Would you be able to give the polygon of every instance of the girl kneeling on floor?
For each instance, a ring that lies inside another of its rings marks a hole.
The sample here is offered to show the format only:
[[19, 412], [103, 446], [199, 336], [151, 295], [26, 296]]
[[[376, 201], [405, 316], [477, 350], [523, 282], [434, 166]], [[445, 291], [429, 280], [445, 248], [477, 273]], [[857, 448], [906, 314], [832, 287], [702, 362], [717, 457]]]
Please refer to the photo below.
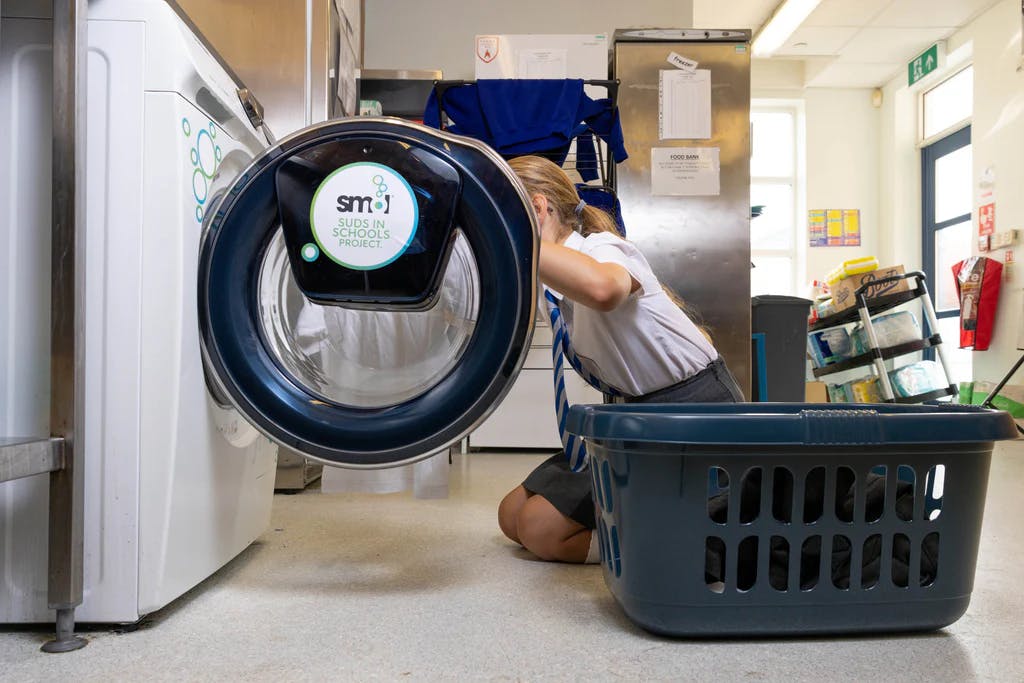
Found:
[[[559, 166], [538, 156], [516, 157], [509, 163], [526, 187], [537, 216], [541, 234], [539, 277], [556, 304], [568, 333], [569, 345], [584, 369], [625, 402], [680, 403], [742, 402], [741, 390], [709, 339], [661, 285], [636, 246], [618, 236], [612, 216], [581, 201], [572, 182]], [[597, 562], [596, 523], [590, 471], [572, 472], [566, 452], [560, 452], [544, 462], [501, 501], [498, 512], [500, 528], [506, 536], [543, 560], [580, 563]]]

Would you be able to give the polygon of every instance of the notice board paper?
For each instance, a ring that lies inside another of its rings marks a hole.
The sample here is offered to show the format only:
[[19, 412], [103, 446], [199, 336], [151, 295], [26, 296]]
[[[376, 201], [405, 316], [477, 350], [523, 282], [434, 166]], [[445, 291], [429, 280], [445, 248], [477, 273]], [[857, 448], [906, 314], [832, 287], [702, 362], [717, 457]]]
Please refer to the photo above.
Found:
[[711, 135], [711, 86], [710, 69], [697, 69], [692, 72], [679, 69], [659, 71], [659, 139], [709, 139]]
[[826, 224], [827, 246], [843, 246], [843, 214], [842, 210], [836, 209], [828, 209], [826, 212]]
[[808, 210], [808, 224], [809, 246], [814, 247], [823, 247], [828, 246], [826, 226], [826, 210]]
[[860, 212], [857, 208], [852, 210], [843, 210], [842, 214], [843, 226], [843, 246], [861, 246], [860, 219]]
[[567, 75], [568, 56], [566, 49], [526, 49], [518, 51], [518, 60], [517, 77], [524, 79], [565, 79]]
[[652, 148], [651, 149], [651, 195], [694, 196], [720, 194], [720, 162], [719, 148], [715, 147], [695, 148], [691, 147]]

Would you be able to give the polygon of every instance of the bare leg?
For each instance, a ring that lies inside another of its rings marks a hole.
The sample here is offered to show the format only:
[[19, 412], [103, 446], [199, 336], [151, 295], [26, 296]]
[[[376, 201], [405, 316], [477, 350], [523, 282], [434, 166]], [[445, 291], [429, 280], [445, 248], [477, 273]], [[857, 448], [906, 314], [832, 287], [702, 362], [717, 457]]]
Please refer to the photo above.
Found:
[[499, 505], [498, 516], [499, 526], [504, 534], [511, 540], [521, 544], [518, 533], [518, 517], [523, 506], [532, 494], [520, 485], [507, 494]]
[[519, 541], [525, 548], [544, 560], [579, 563], [586, 561], [591, 539], [591, 531], [587, 528], [562, 514], [546, 499], [540, 495], [531, 495], [520, 507], [516, 529]]

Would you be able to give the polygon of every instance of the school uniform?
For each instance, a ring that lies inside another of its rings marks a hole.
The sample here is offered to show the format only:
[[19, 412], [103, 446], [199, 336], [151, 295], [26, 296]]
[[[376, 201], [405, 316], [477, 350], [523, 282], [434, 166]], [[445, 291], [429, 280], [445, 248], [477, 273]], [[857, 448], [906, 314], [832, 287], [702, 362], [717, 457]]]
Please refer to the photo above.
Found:
[[[601, 232], [584, 237], [573, 231], [563, 244], [602, 262], [619, 264], [641, 285], [617, 309], [601, 312], [563, 298], [554, 291], [568, 333], [569, 343], [584, 369], [615, 389], [621, 396], [614, 400], [628, 402], [738, 402], [744, 400], [736, 382], [713, 346], [690, 319], [665, 293], [645, 258], [635, 246], [611, 233]], [[562, 513], [590, 529], [596, 527], [590, 472], [577, 473], [571, 472], [565, 453], [559, 452], [536, 468], [523, 483], [525, 490], [544, 497]]]

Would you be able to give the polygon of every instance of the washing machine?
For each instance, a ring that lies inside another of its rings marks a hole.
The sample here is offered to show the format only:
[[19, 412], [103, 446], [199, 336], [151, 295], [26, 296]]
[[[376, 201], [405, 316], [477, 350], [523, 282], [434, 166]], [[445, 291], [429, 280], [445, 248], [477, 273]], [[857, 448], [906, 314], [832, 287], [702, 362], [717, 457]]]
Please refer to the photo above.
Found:
[[[90, 4], [86, 353], [87, 359], [85, 594], [78, 621], [130, 621], [169, 602], [244, 548], [267, 525], [276, 443], [327, 465], [370, 470], [419, 462], [458, 441], [486, 418], [508, 392], [529, 350], [537, 308], [538, 228], [528, 194], [503, 159], [484, 144], [394, 118], [352, 118], [316, 124], [267, 147], [246, 121], [226, 75], [162, 2], [103, 0]], [[0, 198], [15, 211], [7, 223], [9, 280], [16, 286], [2, 303], [4, 352], [19, 362], [3, 378], [5, 432], [46, 434], [48, 200], [34, 188], [47, 186], [47, 90], [20, 86], [44, 76], [49, 26], [43, 21], [3, 20], [1, 97], [10, 92], [15, 105], [0, 123], [16, 131]], [[4, 578], [0, 621], [45, 621], [45, 550], [28, 542], [45, 534], [45, 483], [17, 482], [0, 487], [4, 526], [0, 546]]]
[[[219, 177], [233, 177], [268, 146], [243, 113], [233, 80], [164, 2], [100, 0], [89, 5], [85, 354], [84, 495], [84, 599], [75, 616], [81, 622], [133, 622], [180, 596], [236, 556], [269, 526], [277, 447], [232, 409], [212, 399], [203, 370], [196, 305], [197, 259], [203, 227]], [[50, 188], [52, 63], [50, 18], [33, 16], [32, 7], [50, 3], [4, 3], [0, 30], [0, 128], [6, 132], [0, 156], [0, 358], [0, 435], [49, 435]], [[48, 478], [36, 477], [0, 484], [0, 623], [53, 621], [47, 607]]]
[[489, 415], [507, 393], [529, 350], [537, 304], [538, 229], [528, 194], [502, 157], [484, 144], [396, 118], [350, 118], [314, 125], [286, 138], [259, 156], [217, 199], [201, 246], [198, 279], [198, 308], [203, 354], [216, 396], [272, 440], [328, 465], [373, 469], [415, 463], [457, 442]]

